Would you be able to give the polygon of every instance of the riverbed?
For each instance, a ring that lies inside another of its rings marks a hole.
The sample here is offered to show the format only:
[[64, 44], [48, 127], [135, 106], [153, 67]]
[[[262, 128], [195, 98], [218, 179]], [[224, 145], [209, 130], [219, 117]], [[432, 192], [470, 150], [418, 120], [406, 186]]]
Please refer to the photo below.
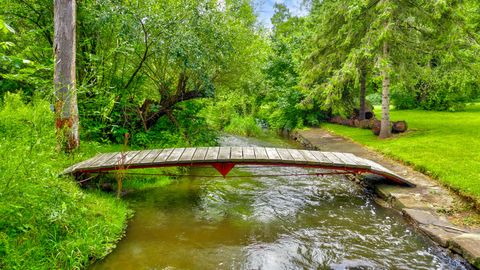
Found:
[[[234, 169], [226, 179], [220, 178], [215, 170], [208, 168], [197, 168], [189, 171], [190, 176], [181, 177], [165, 187], [130, 193], [124, 197], [135, 211], [135, 216], [129, 223], [125, 238], [120, 242], [113, 253], [91, 267], [91, 269], [472, 269], [464, 260], [437, 246], [420, 234], [396, 211], [377, 205], [368, 190], [342, 176], [337, 175], [323, 176], [306, 175], [318, 171], [299, 168], [262, 167], [249, 166]], [[290, 141], [280, 138], [256, 139], [233, 136], [224, 136], [221, 145], [230, 146], [300, 147]]]

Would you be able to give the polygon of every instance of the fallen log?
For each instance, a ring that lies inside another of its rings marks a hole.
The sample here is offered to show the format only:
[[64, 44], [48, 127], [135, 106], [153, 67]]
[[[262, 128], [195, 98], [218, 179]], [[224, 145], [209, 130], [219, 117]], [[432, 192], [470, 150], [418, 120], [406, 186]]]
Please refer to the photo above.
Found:
[[407, 131], [408, 127], [406, 121], [397, 121], [392, 123], [392, 133], [402, 133], [406, 131]]

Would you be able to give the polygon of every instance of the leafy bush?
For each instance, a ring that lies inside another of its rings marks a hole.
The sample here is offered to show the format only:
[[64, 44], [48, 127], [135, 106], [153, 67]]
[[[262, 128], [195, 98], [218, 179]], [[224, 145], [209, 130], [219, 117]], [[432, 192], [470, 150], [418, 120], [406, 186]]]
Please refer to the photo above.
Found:
[[4, 157], [0, 163], [0, 233], [0, 269], [64, 269], [81, 268], [87, 265], [92, 258], [102, 258], [114, 247], [116, 242], [122, 234], [129, 214], [125, 205], [112, 197], [93, 192], [85, 193], [70, 178], [58, 176], [62, 169], [81, 158], [85, 158], [83, 153], [77, 153], [77, 159], [55, 151], [54, 119], [47, 102], [37, 99], [27, 105], [23, 102], [20, 94], [7, 94], [0, 109], [0, 156]]
[[256, 122], [254, 117], [250, 116], [236, 116], [231, 119], [231, 120], [228, 126], [225, 127], [224, 131], [225, 131], [229, 133], [241, 135], [246, 136], [259, 136], [262, 132], [261, 128], [259, 126]]

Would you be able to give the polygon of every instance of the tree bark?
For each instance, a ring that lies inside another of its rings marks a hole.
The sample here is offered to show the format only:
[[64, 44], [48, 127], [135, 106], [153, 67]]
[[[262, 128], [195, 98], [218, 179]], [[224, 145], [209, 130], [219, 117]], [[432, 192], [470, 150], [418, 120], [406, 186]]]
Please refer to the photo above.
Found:
[[62, 150], [69, 152], [75, 149], [79, 146], [79, 122], [76, 89], [76, 0], [54, 0], [54, 37], [54, 48], [55, 64], [54, 79], [55, 103], [55, 112], [57, 136], [57, 147]]
[[360, 71], [360, 97], [359, 95], [360, 100], [360, 104], [359, 117], [360, 120], [364, 120], [365, 119], [366, 107], [366, 76], [367, 76], [365, 67], [362, 67]]
[[[382, 112], [381, 127], [379, 135], [380, 138], [387, 138], [391, 136], [390, 116], [389, 111], [390, 102], [389, 98], [390, 94], [390, 76], [388, 67], [388, 63], [383, 68], [382, 97]], [[389, 54], [389, 45], [387, 41], [384, 41], [383, 46], [383, 60], [388, 62]]]

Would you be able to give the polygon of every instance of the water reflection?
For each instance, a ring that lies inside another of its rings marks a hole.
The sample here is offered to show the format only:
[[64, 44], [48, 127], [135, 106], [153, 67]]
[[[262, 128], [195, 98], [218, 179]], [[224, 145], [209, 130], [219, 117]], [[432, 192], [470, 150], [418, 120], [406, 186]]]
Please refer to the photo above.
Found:
[[[93, 266], [92, 269], [470, 269], [461, 259], [451, 257], [448, 253], [433, 246], [404, 222], [403, 218], [393, 211], [379, 207], [366, 195], [364, 190], [341, 176], [309, 177], [244, 177], [250, 175], [305, 173], [309, 170], [292, 168], [249, 167], [233, 170], [233, 174], [241, 177], [217, 178], [191, 177], [182, 179], [167, 187], [130, 195], [126, 198], [136, 210], [136, 215], [129, 224], [127, 235], [115, 251], [104, 260]], [[268, 142], [227, 136], [223, 143], [227, 145], [272, 145]], [[216, 174], [212, 169], [196, 169], [194, 174]], [[273, 145], [286, 143], [278, 140]]]

